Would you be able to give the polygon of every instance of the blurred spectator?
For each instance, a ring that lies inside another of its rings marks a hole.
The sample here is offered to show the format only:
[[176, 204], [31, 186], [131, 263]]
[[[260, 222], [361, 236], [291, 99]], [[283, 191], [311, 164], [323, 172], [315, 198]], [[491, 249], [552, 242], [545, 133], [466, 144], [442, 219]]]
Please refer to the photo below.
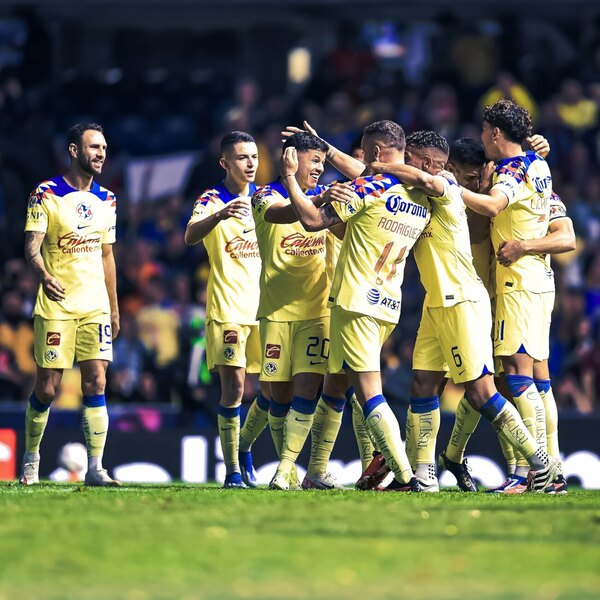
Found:
[[573, 79], [566, 79], [562, 84], [557, 106], [558, 114], [563, 124], [568, 128], [580, 135], [596, 126], [597, 122], [598, 107], [594, 101], [584, 95], [582, 84], [578, 81]]
[[170, 403], [173, 399], [171, 381], [171, 369], [180, 356], [180, 347], [179, 338], [180, 318], [174, 308], [173, 303], [167, 294], [166, 282], [160, 276], [154, 276], [147, 282], [144, 292], [145, 306], [138, 312], [137, 319], [140, 339], [146, 350], [152, 357], [150, 370], [156, 377], [158, 401]]
[[479, 102], [480, 111], [486, 106], [495, 104], [499, 100], [503, 98], [510, 99], [527, 109], [531, 116], [534, 127], [537, 119], [538, 109], [537, 103], [524, 85], [516, 81], [512, 74], [508, 72], [499, 73], [495, 83], [481, 98]]

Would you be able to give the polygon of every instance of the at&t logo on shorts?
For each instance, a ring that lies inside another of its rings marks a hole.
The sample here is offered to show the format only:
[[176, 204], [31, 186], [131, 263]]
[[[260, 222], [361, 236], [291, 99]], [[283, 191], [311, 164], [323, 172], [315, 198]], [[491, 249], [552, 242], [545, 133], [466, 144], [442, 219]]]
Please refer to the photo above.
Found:
[[230, 346], [229, 346], [224, 349], [223, 354], [225, 359], [227, 360], [231, 360], [235, 358], [236, 353], [234, 348]]
[[237, 344], [238, 342], [238, 332], [235, 330], [225, 330], [223, 334], [223, 342], [226, 344]]

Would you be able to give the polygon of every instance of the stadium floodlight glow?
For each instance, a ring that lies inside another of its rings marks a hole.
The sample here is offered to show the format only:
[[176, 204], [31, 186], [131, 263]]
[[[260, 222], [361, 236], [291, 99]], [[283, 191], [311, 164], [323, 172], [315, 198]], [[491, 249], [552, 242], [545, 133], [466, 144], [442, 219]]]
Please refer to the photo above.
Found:
[[291, 49], [288, 55], [288, 79], [291, 83], [299, 85], [304, 83], [311, 77], [311, 53], [309, 49], [305, 47], [297, 47], [292, 49]]

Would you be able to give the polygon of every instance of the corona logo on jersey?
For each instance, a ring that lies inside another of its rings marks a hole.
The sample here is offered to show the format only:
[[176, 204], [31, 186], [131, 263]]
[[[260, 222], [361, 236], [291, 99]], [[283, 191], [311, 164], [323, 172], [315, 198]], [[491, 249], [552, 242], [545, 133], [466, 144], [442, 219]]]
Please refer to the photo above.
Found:
[[305, 256], [319, 254], [325, 252], [325, 235], [312, 236], [308, 236], [301, 232], [295, 232], [283, 237], [280, 243], [280, 247], [285, 250], [286, 254], [301, 256]]
[[101, 238], [98, 234], [94, 234], [87, 236], [83, 236], [73, 231], [71, 231], [61, 236], [57, 241], [57, 245], [65, 254], [82, 253], [89, 253], [99, 251], [101, 250]]
[[405, 199], [399, 195], [391, 195], [386, 200], [386, 209], [391, 213], [395, 215], [399, 213], [404, 213], [424, 218], [428, 218], [428, 212], [427, 207], [416, 204]]
[[247, 240], [240, 236], [236, 236], [225, 243], [225, 252], [229, 254], [231, 258], [235, 259], [256, 258], [260, 258], [258, 247], [258, 240]]

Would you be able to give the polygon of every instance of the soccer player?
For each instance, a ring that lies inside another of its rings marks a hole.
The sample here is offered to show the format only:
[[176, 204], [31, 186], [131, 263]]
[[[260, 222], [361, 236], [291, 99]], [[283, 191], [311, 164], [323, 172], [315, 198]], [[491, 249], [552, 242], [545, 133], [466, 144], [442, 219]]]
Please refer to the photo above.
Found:
[[[545, 254], [549, 264], [549, 255], [567, 252], [576, 249], [576, 239], [571, 219], [567, 215], [566, 207], [557, 194], [553, 192], [550, 201], [548, 234], [542, 238], [530, 240], [507, 240], [500, 245], [497, 255], [498, 262], [506, 268], [526, 255]], [[537, 389], [544, 403], [546, 418], [546, 433], [547, 447], [549, 456], [560, 459], [560, 454], [558, 438], [558, 413], [551, 385], [548, 363], [548, 359], [540, 361], [535, 361], [533, 368], [533, 378]], [[567, 483], [561, 470], [548, 493], [567, 494]]]
[[[509, 100], [501, 100], [484, 110], [482, 140], [486, 157], [495, 163], [491, 189], [488, 194], [478, 194], [464, 189], [464, 202], [475, 212], [492, 217], [491, 235], [493, 250], [497, 253], [503, 241], [510, 240], [539, 239], [546, 235], [548, 229], [549, 201], [552, 191], [552, 178], [548, 167], [543, 158], [534, 152], [523, 152], [522, 144], [531, 132], [531, 119], [526, 110]], [[544, 405], [533, 379], [533, 362], [547, 359], [549, 350], [549, 328], [554, 296], [553, 274], [543, 255], [526, 255], [510, 266], [496, 265], [496, 298], [494, 340], [494, 355], [501, 358], [509, 387], [518, 410], [537, 443], [542, 447], [546, 447], [546, 421]], [[528, 467], [521, 461], [514, 472], [520, 491], [524, 491]]]
[[469, 403], [492, 423], [499, 436], [523, 453], [532, 471], [530, 476], [532, 489], [542, 490], [556, 477], [557, 461], [550, 460], [529, 434], [517, 411], [494, 387], [492, 345], [490, 336], [481, 337], [481, 332], [490, 332], [492, 327], [489, 297], [473, 266], [467, 221], [461, 189], [453, 179], [438, 175], [446, 163], [449, 148], [445, 139], [433, 131], [414, 132], [407, 138], [406, 165], [389, 165], [374, 163], [371, 168], [376, 171], [390, 172], [406, 183], [427, 192], [432, 204], [431, 219], [415, 247], [415, 257], [426, 293], [422, 318], [416, 340], [413, 361], [414, 374], [411, 389], [411, 402], [407, 422], [411, 434], [407, 441], [407, 447], [417, 463], [417, 477], [424, 491], [439, 491], [435, 471], [435, 441], [439, 427], [439, 399], [436, 393], [444, 379], [447, 365], [454, 382], [463, 383]]
[[[277, 180], [257, 190], [251, 200], [262, 264], [260, 279], [260, 296], [258, 312], [262, 354], [262, 368], [260, 378], [270, 384], [272, 398], [268, 419], [280, 463], [270, 485], [271, 489], [300, 489], [295, 470], [295, 463], [315, 420], [319, 429], [320, 420], [341, 415], [338, 403], [329, 404], [333, 411], [315, 411], [322, 400], [320, 393], [329, 353], [329, 312], [327, 305], [329, 286], [326, 259], [326, 232], [307, 233], [298, 222], [283, 181]], [[322, 140], [306, 132], [299, 132], [285, 141], [284, 148], [294, 148], [299, 160], [299, 168], [292, 176], [300, 188], [310, 194], [318, 202], [322, 201], [318, 196], [323, 190], [317, 183], [323, 171], [327, 146]], [[310, 464], [309, 471], [313, 484], [321, 473], [312, 473]], [[332, 481], [322, 481], [324, 487], [332, 487]]]
[[185, 232], [185, 244], [193, 245], [203, 241], [207, 251], [211, 267], [207, 291], [207, 360], [209, 369], [218, 369], [221, 383], [221, 395], [218, 412], [218, 427], [226, 470], [224, 488], [256, 487], [256, 479], [252, 463], [251, 444], [266, 426], [270, 394], [267, 384], [261, 383], [261, 392], [251, 406], [243, 429], [240, 434], [240, 411], [246, 374], [260, 372], [260, 341], [256, 317], [259, 293], [260, 256], [249, 201], [256, 189], [254, 181], [258, 164], [258, 151], [254, 138], [245, 132], [236, 131], [226, 134], [221, 141], [221, 157], [219, 163], [226, 173], [222, 183], [202, 193], [197, 200]]
[[[401, 299], [401, 287], [405, 258], [429, 219], [429, 202], [423, 193], [403, 186], [396, 178], [385, 175], [361, 178], [332, 188], [341, 192], [340, 200], [318, 208], [304, 194], [294, 177], [299, 167], [297, 154], [292, 147], [284, 151], [282, 166], [282, 178], [301, 223], [307, 231], [320, 231], [344, 221], [347, 225], [329, 299], [331, 310], [331, 337], [329, 370], [335, 373], [344, 369], [354, 387], [368, 426], [396, 478], [389, 488], [401, 491], [421, 491], [404, 450], [398, 423], [382, 393], [380, 366], [381, 347], [393, 330], [399, 319]], [[404, 132], [399, 125], [390, 121], [379, 121], [368, 126], [363, 130], [362, 145], [367, 161], [380, 157], [391, 163], [403, 163], [405, 143]]]
[[33, 313], [35, 338], [34, 353], [37, 369], [34, 390], [28, 401], [25, 418], [25, 451], [20, 482], [26, 486], [39, 483], [40, 444], [47, 423], [50, 405], [56, 396], [64, 369], [72, 367], [74, 359], [78, 361], [81, 372], [83, 400], [83, 427], [88, 455], [88, 467], [84, 484], [91, 486], [119, 486], [119, 482], [111, 478], [102, 466], [102, 459], [109, 423], [105, 397], [106, 373], [108, 364], [112, 359], [112, 342], [119, 333], [119, 314], [116, 286], [116, 272], [112, 246], [115, 241], [116, 201], [114, 194], [94, 181], [94, 177], [100, 174], [107, 155], [107, 145], [101, 125], [93, 123], [79, 123], [70, 128], [67, 139], [70, 164], [66, 174], [40, 183], [29, 198], [25, 229], [26, 235], [25, 256], [40, 280], [40, 284]]

